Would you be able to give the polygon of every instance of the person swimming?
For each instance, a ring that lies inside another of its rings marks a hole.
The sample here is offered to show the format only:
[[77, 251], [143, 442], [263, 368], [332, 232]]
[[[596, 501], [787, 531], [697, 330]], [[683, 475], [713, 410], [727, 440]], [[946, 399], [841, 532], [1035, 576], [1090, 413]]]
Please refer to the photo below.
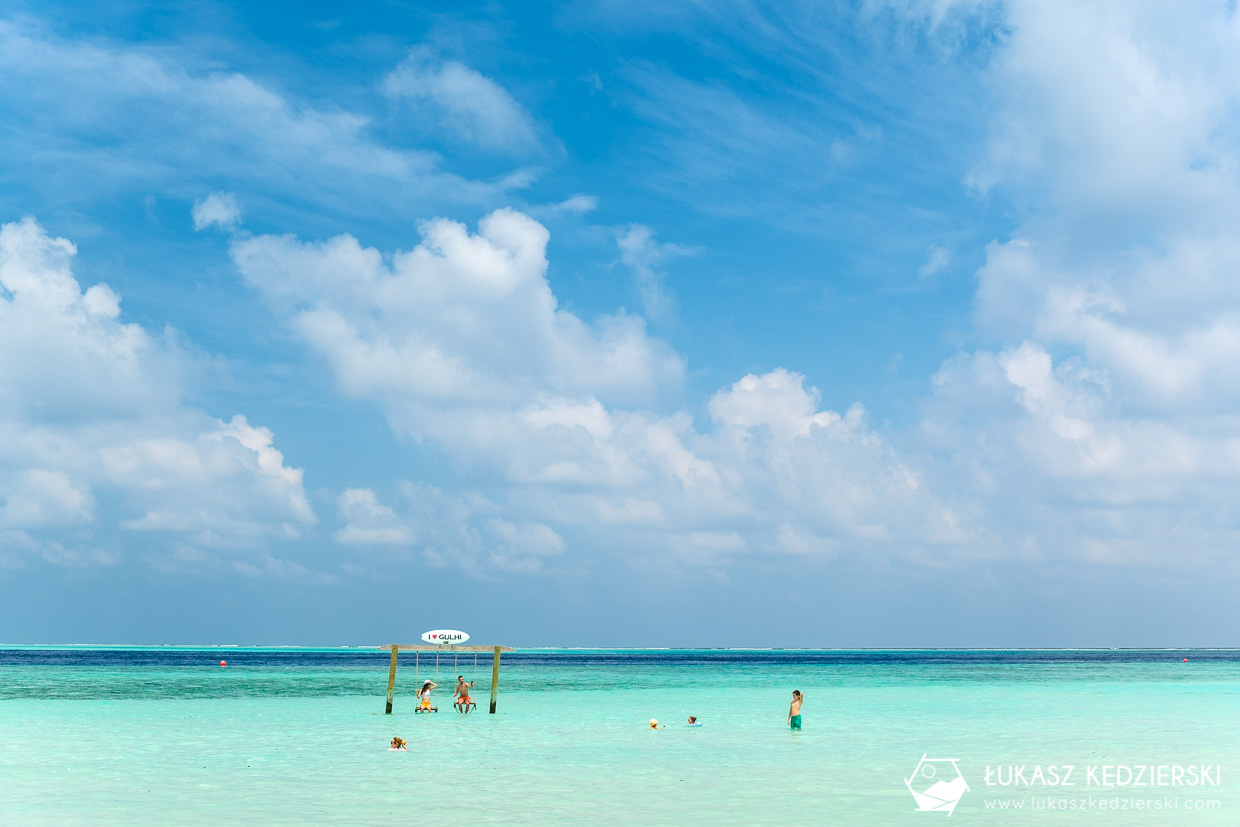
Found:
[[688, 721], [688, 726], [702, 726], [702, 723], [694, 716], [689, 716]]
[[466, 682], [462, 676], [458, 674], [458, 683], [454, 691], [455, 700], [454, 705], [459, 712], [467, 714], [471, 708], [476, 708], [476, 703], [473, 702], [469, 694], [469, 688], [474, 686], [473, 682]]
[[415, 708], [415, 712], [437, 712], [437, 707], [432, 706], [431, 699], [431, 691], [439, 686], [434, 681], [427, 680], [417, 694], [420, 701], [419, 707]]
[[649, 723], [649, 727], [651, 730], [660, 728], [657, 719], [652, 718]]
[[390, 747], [390, 751], [402, 750], [407, 751], [406, 745], [407, 741], [398, 737], [393, 737]]

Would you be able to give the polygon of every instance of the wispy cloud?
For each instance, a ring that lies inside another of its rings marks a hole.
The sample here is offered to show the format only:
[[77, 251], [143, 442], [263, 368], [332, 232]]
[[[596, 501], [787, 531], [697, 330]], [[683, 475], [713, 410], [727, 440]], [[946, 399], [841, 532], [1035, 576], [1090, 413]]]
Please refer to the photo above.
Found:
[[596, 196], [584, 194], [577, 194], [555, 205], [555, 208], [560, 211], [576, 215], [583, 215], [595, 211], [598, 207], [598, 200]]
[[473, 144], [487, 150], [518, 154], [527, 153], [539, 147], [538, 130], [531, 115], [498, 83], [458, 61], [442, 59], [427, 47], [418, 47], [384, 79], [382, 89], [388, 96], [411, 107], [412, 115], [433, 131], [442, 131], [450, 137]]
[[[37, 173], [43, 188], [62, 186], [61, 199], [80, 200], [99, 188], [110, 191], [132, 187], [194, 197], [226, 180], [249, 189], [280, 193], [281, 200], [297, 199], [333, 210], [379, 209], [406, 202], [412, 194], [441, 201], [484, 202], [513, 182], [477, 183], [444, 171], [436, 153], [388, 145], [372, 134], [370, 117], [360, 112], [303, 101], [246, 74], [179, 64], [167, 51], [145, 50], [138, 46], [63, 40], [31, 25], [0, 21], [0, 103], [26, 126], [0, 135], [0, 147]], [[457, 81], [468, 90], [469, 78]]]
[[634, 224], [616, 233], [621, 256], [621, 261], [632, 270], [645, 314], [653, 321], [662, 322], [669, 321], [675, 312], [675, 300], [673, 292], [668, 288], [662, 266], [670, 258], [694, 254], [693, 248], [655, 240], [655, 232], [646, 225]]
[[944, 270], [951, 261], [951, 251], [946, 247], [936, 246], [931, 248], [929, 257], [918, 270], [918, 277], [923, 280], [931, 278]]

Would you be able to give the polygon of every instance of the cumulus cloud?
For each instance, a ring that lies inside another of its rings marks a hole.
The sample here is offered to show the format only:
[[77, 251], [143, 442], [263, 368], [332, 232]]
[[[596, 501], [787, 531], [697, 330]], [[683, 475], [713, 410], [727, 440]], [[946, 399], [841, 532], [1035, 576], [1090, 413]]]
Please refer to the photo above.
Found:
[[455, 60], [442, 60], [427, 48], [417, 48], [384, 80], [383, 90], [389, 97], [413, 104], [418, 112], [433, 119], [436, 127], [441, 128], [451, 136], [489, 150], [524, 152], [537, 148], [539, 144], [535, 124], [528, 112], [500, 85], [473, 69]]
[[990, 243], [978, 279], [974, 319], [979, 346], [942, 366], [923, 426], [931, 441], [944, 449], [939, 480], [960, 486], [961, 496], [983, 505], [992, 529], [1007, 547], [1037, 556], [1068, 555], [1107, 563], [1216, 561], [1229, 552], [1237, 518], [1233, 504], [1240, 493], [1240, 422], [1233, 413], [1240, 396], [1240, 249], [1231, 230], [1240, 212], [1237, 146], [1240, 38], [1233, 11], [1207, 3], [1188, 11], [1138, 3], [1115, 6], [1013, 2], [1005, 5], [1009, 35], [991, 65], [998, 106], [987, 153], [969, 179], [979, 190], [1016, 196], [1030, 211], [1012, 239]]
[[218, 548], [253, 546], [265, 538], [297, 536], [316, 520], [303, 491], [302, 470], [286, 466], [271, 432], [236, 415], [227, 423], [185, 405], [182, 400], [192, 361], [172, 340], [154, 337], [141, 327], [121, 320], [119, 297], [104, 284], [82, 291], [71, 269], [76, 249], [70, 241], [48, 235], [38, 223], [29, 218], [0, 226], [0, 529], [9, 549], [25, 549], [61, 566], [116, 562], [117, 553], [100, 548], [118, 532], [165, 532]]
[[829, 411], [817, 412], [819, 398], [816, 391], [804, 389], [804, 377], [778, 369], [763, 376], [747, 375], [725, 392], [721, 392], [712, 399], [708, 407], [713, 419], [723, 424], [748, 429], [763, 428], [784, 439], [808, 434], [812, 426], [827, 428], [840, 420], [839, 415]]
[[[959, 516], [935, 499], [914, 469], [868, 423], [860, 405], [841, 413], [821, 408], [819, 395], [802, 376], [782, 369], [744, 377], [712, 397], [703, 424], [675, 408], [684, 362], [664, 343], [648, 334], [640, 317], [620, 313], [588, 322], [559, 308], [545, 278], [547, 230], [523, 214], [501, 209], [481, 220], [476, 234], [451, 221], [424, 224], [422, 241], [413, 251], [384, 254], [345, 236], [310, 244], [289, 236], [238, 237], [231, 246], [238, 268], [328, 365], [346, 394], [381, 404], [396, 432], [433, 441], [480, 481], [479, 488], [453, 492], [411, 483], [398, 502], [384, 504], [367, 488], [342, 494], [337, 541], [361, 547], [402, 547], [429, 563], [541, 571], [578, 549], [714, 565], [734, 555], [753, 553], [833, 554], [845, 549], [902, 547], [900, 553], [961, 543], [967, 536]], [[633, 246], [648, 253], [651, 238]]]
[[937, 500], [914, 470], [867, 424], [864, 410], [856, 405], [844, 414], [819, 409], [817, 392], [798, 375], [778, 370], [764, 376], [746, 376], [710, 400], [710, 420], [698, 428], [688, 415], [609, 410], [599, 404], [532, 408], [515, 417], [495, 417], [486, 424], [502, 433], [485, 448], [503, 459], [488, 496], [475, 491], [451, 494], [424, 484], [406, 484], [394, 506], [379, 505], [371, 492], [348, 492], [347, 525], [335, 535], [340, 542], [381, 545], [391, 536], [411, 538], [410, 554], [431, 565], [456, 565], [479, 573], [491, 568], [531, 572], [601, 552], [672, 565], [721, 567], [741, 555], [896, 554], [907, 559], [926, 558], [932, 549], [954, 550], [972, 540], [961, 516]]
[[241, 220], [241, 211], [234, 194], [230, 193], [215, 192], [200, 200], [196, 201], [192, 209], [192, 217], [195, 231], [199, 231], [215, 225], [224, 230], [232, 230]]
[[[979, 188], [1023, 186], [1061, 214], [1060, 219], [1083, 214], [1158, 222], [1140, 227], [1187, 226], [1208, 218], [1221, 201], [1228, 202], [1234, 141], [1237, 56], [1235, 24], [1225, 5], [1195, 3], [1192, 10], [1136, 2], [1119, 9], [1082, 3], [1044, 3], [1021, 1], [1004, 4], [1011, 36], [993, 64], [994, 82], [1002, 91], [987, 154], [970, 179]], [[1091, 222], [1091, 232], [1105, 227]]]
[[270, 297], [309, 345], [332, 364], [339, 384], [348, 395], [380, 399], [397, 431], [421, 438], [430, 435], [450, 441], [462, 433], [476, 412], [514, 411], [541, 396], [580, 399], [587, 396], [624, 404], [643, 403], [679, 389], [684, 361], [664, 343], [647, 335], [643, 319], [622, 312], [589, 322], [560, 308], [546, 280], [548, 231], [528, 216], [503, 208], [482, 219], [475, 235], [460, 223], [439, 219], [422, 225], [422, 242], [411, 250], [386, 256], [346, 235], [311, 244], [286, 235], [236, 239], [231, 252], [243, 276]]

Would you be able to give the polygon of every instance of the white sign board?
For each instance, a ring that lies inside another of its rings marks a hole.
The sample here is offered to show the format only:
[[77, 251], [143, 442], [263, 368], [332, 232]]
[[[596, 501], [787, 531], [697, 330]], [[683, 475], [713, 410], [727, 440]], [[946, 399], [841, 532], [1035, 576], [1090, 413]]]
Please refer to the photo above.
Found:
[[465, 642], [469, 639], [469, 635], [464, 632], [456, 630], [432, 630], [422, 634], [421, 639], [425, 642], [431, 644], [450, 645], [461, 644]]

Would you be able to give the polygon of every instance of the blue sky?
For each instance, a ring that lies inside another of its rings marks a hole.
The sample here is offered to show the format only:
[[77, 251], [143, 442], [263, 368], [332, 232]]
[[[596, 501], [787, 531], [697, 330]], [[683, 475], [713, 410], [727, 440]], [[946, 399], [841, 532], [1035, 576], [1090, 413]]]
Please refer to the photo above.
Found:
[[9, 641], [351, 643], [413, 639], [427, 627], [464, 628], [480, 639], [522, 645], [1026, 646], [1232, 644], [1240, 472], [1240, 340], [1237, 19], [1230, 5], [933, 2], [679, 5], [377, 4], [343, 13], [337, 4], [10, 4], [0, 28], [0, 640]]

